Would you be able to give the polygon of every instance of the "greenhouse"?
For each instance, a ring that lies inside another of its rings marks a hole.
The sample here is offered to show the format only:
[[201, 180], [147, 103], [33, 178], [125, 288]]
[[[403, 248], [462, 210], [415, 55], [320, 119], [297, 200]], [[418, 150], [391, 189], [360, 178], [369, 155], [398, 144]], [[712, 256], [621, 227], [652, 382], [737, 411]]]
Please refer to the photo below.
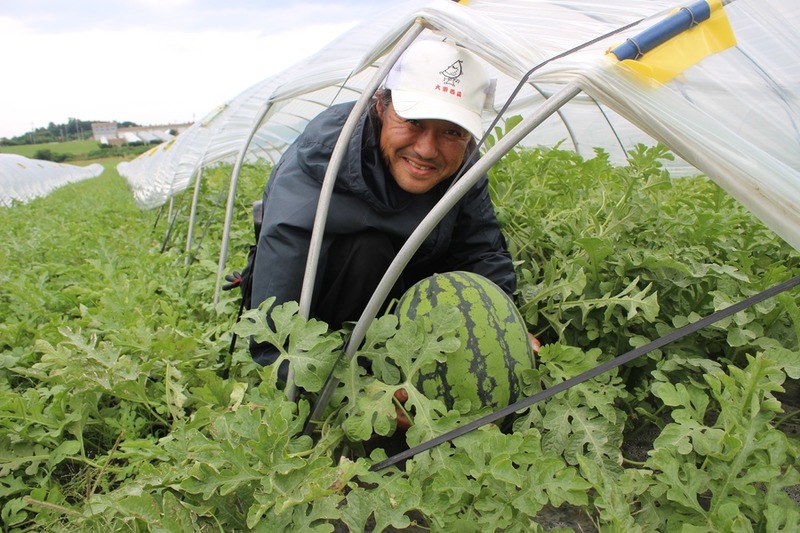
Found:
[[58, 187], [74, 182], [97, 177], [103, 172], [103, 167], [97, 163], [84, 167], [36, 159], [30, 159], [23, 156], [12, 154], [0, 154], [0, 206], [10, 206], [14, 202], [25, 202], [38, 197], [46, 196]]
[[[699, 2], [706, 15], [682, 7], [690, 29], [659, 45], [643, 57], [620, 60], [612, 51], [627, 40], [648, 38], [648, 32], [670, 31], [679, 6], [668, 0], [637, 2], [626, 0], [558, 2], [545, 0], [431, 2], [414, 0], [394, 5], [373, 19], [366, 21], [307, 59], [222, 103], [172, 142], [161, 145], [132, 162], [119, 165], [142, 209], [160, 206], [176, 194], [197, 185], [204, 168], [223, 161], [236, 162], [229, 192], [235, 196], [238, 167], [246, 160], [265, 159], [273, 163], [319, 111], [337, 102], [352, 101], [381, 82], [374, 77], [405, 35], [432, 32], [453, 39], [483, 58], [497, 81], [493, 112], [484, 113], [487, 130], [493, 123], [501, 126], [510, 116], [533, 116], [555, 94], [562, 98], [547, 117], [520, 144], [568, 147], [589, 158], [597, 147], [610, 152], [613, 161], [622, 162], [635, 143], [664, 143], [680, 157], [670, 170], [676, 176], [701, 172], [709, 176], [794, 247], [800, 247], [800, 101], [800, 40], [795, 29], [800, 22], [800, 8], [789, 0], [744, 0]], [[576, 88], [570, 99], [562, 97], [568, 88]], [[670, 64], [677, 54], [686, 64]], [[225, 263], [224, 245], [219, 275]]]

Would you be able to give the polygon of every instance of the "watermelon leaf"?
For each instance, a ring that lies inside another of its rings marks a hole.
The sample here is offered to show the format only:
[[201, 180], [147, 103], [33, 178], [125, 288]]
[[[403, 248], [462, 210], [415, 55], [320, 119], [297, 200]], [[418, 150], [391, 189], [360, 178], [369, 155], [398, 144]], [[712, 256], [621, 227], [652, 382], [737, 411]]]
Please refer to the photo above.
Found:
[[440, 305], [431, 310], [430, 316], [419, 317], [414, 321], [402, 323], [395, 336], [387, 342], [390, 357], [397, 363], [407, 383], [413, 382], [421, 371], [432, 370], [436, 363], [446, 361], [447, 355], [458, 349], [461, 343], [455, 336], [455, 330], [464, 323], [464, 318], [455, 306], [449, 305]]
[[[657, 471], [655, 478], [669, 487], [666, 493], [672, 504], [661, 512], [706, 513], [698, 501], [706, 501], [707, 513], [715, 523], [731, 526], [745, 517], [756, 521], [759, 513], [761, 488], [766, 487], [765, 497], [768, 504], [778, 505], [788, 497], [782, 489], [800, 483], [800, 475], [795, 467], [798, 457], [791, 449], [787, 436], [773, 426], [772, 421], [781, 410], [780, 404], [774, 401], [772, 393], [778, 391], [784, 378], [779, 365], [760, 354], [748, 357], [749, 364], [746, 368], [728, 367], [727, 374], [720, 366], [704, 376], [714, 403], [705, 398], [699, 384], [673, 386], [663, 382], [654, 384], [654, 392], [673, 408], [671, 421], [656, 439], [647, 466]], [[719, 414], [712, 413], [710, 409], [719, 409]]]

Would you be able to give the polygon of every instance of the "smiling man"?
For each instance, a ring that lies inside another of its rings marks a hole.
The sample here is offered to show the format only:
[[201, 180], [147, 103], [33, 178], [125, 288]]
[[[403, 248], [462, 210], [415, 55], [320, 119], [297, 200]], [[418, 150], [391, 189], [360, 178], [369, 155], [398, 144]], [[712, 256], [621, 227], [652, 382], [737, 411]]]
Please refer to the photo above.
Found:
[[[475, 164], [466, 160], [482, 133], [481, 114], [491, 94], [491, 83], [479, 61], [464, 49], [444, 40], [418, 40], [401, 56], [358, 124], [338, 174], [330, 204], [310, 314], [337, 329], [345, 322], [357, 320], [400, 247], [445, 193], [461, 167]], [[319, 193], [334, 146], [354, 104], [333, 105], [312, 120], [275, 166], [263, 197], [263, 221], [253, 273], [252, 307], [274, 295], [277, 304], [299, 299]], [[462, 270], [478, 273], [492, 280], [511, 296], [517, 287], [514, 270], [490, 200], [485, 175], [441, 221], [407, 265], [391, 296], [396, 298], [415, 282], [438, 272]], [[251, 353], [259, 364], [271, 364], [278, 355], [274, 347], [251, 343]]]

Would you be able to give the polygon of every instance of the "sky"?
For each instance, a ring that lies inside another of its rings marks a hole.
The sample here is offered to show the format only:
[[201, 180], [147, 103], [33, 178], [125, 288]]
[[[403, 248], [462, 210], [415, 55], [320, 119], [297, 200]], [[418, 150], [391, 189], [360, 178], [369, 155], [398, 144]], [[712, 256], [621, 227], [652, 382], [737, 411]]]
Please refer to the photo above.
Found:
[[131, 121], [141, 125], [193, 122], [250, 87], [314, 53], [352, 27], [388, 7], [384, 2], [363, 0], [0, 0], [0, 47], [2, 51], [0, 93], [0, 137], [15, 137], [52, 123], [65, 123], [71, 118], [94, 121]]

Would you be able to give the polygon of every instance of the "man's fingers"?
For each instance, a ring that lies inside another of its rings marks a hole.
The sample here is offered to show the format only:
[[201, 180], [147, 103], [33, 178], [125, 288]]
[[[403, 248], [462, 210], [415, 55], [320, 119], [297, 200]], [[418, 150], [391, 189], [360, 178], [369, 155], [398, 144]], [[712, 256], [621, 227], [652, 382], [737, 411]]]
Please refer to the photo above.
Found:
[[540, 342], [533, 334], [529, 332], [528, 334], [532, 348], [534, 353], [538, 353], [541, 347], [541, 343]]
[[395, 405], [396, 413], [396, 421], [397, 429], [401, 431], [407, 430], [411, 425], [411, 421], [402, 405], [406, 401], [408, 400], [408, 392], [403, 388], [395, 390], [394, 397], [397, 403], [401, 405]]

